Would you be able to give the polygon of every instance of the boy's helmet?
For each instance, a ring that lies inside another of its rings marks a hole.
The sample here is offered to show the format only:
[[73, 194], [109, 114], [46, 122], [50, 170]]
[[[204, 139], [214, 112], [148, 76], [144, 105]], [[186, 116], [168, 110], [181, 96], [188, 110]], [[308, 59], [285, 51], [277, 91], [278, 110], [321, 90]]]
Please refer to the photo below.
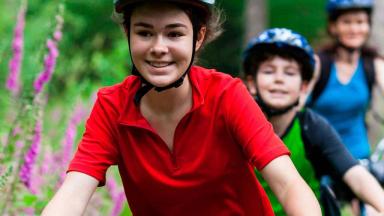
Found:
[[253, 56], [260, 54], [265, 51], [272, 50], [281, 50], [288, 49], [299, 54], [305, 58], [300, 59], [302, 65], [309, 65], [303, 68], [309, 68], [308, 70], [302, 69], [302, 74], [303, 80], [310, 80], [313, 76], [315, 64], [314, 52], [306, 39], [301, 35], [291, 30], [284, 28], [271, 28], [273, 29], [268, 29], [263, 32], [258, 36], [251, 39], [246, 48], [243, 54], [243, 61], [244, 69], [245, 73], [250, 74], [255, 74], [252, 70], [251, 60]]
[[[117, 13], [119, 13], [123, 12], [124, 7], [128, 6], [127, 5], [136, 3], [141, 2], [145, 2], [145, 0], [114, 0], [115, 9]], [[214, 5], [215, 1], [216, 0], [157, 0], [160, 1], [177, 2], [182, 3], [189, 4], [197, 6], [202, 5], [200, 4]]]
[[[305, 38], [299, 34], [288, 29], [282, 28], [272, 28], [274, 29], [269, 29], [263, 32], [258, 36], [251, 39], [246, 48], [243, 54], [244, 59], [243, 62], [244, 70], [246, 74], [254, 76], [257, 71], [255, 71], [253, 59], [261, 57], [265, 55], [265, 53], [278, 56], [284, 54], [285, 54], [301, 63], [301, 75], [303, 80], [308, 81], [312, 78], [314, 71], [315, 64], [314, 53], [311, 47]], [[257, 89], [257, 91], [255, 99], [265, 114], [269, 117], [285, 114], [299, 104], [299, 98], [293, 103], [283, 108], [276, 109], [267, 105]]]
[[326, 7], [327, 12], [330, 13], [331, 13], [338, 10], [360, 9], [366, 9], [371, 10], [373, 7], [373, 0], [328, 0]]

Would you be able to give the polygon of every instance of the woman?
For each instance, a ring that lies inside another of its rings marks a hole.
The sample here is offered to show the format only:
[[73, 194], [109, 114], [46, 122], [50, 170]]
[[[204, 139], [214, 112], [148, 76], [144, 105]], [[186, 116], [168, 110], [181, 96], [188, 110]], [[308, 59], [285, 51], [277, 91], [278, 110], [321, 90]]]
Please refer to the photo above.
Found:
[[42, 215], [78, 215], [83, 212], [89, 199], [97, 186], [104, 185], [106, 169], [112, 165], [118, 165], [129, 205], [134, 215], [274, 215], [266, 195], [254, 175], [253, 165], [259, 170], [275, 192], [287, 213], [291, 215], [320, 215], [320, 208], [314, 195], [298, 174], [288, 156], [288, 151], [277, 136], [239, 79], [234, 79], [227, 75], [193, 65], [194, 56], [211, 37], [215, 32], [211, 25], [215, 18], [212, 0], [166, 0], [162, 1], [128, 0], [119, 0], [114, 3], [116, 11], [123, 14], [124, 19], [123, 26], [126, 31], [133, 64], [133, 73], [137, 76], [129, 76], [120, 84], [102, 89], [98, 92], [98, 98], [86, 125], [86, 131], [68, 171], [65, 181], [55, 196], [45, 209]]
[[370, 154], [370, 149], [365, 122], [365, 117], [370, 103], [372, 86], [376, 84], [384, 95], [384, 60], [378, 56], [376, 52], [366, 46], [367, 41], [371, 31], [371, 15], [373, 4], [373, 0], [329, 0], [327, 5], [328, 19], [328, 31], [334, 42], [331, 46], [325, 47], [319, 54], [321, 61], [322, 68], [319, 79], [315, 86], [311, 97], [308, 103], [310, 107], [323, 116], [332, 124], [339, 133], [344, 143], [352, 154], [354, 156], [359, 159], [368, 158]]
[[[324, 48], [319, 54], [321, 61], [321, 72], [308, 103], [309, 106], [318, 113], [325, 117], [338, 132], [347, 148], [354, 157], [358, 159], [367, 159], [370, 155], [370, 147], [365, 120], [371, 99], [371, 94], [373, 86], [378, 86], [384, 96], [384, 60], [373, 50], [365, 45], [371, 32], [371, 16], [373, 8], [373, 0], [329, 0], [327, 4], [328, 20], [328, 32], [333, 40], [333, 44]], [[336, 186], [339, 196], [349, 199], [353, 196], [347, 189], [342, 186]]]

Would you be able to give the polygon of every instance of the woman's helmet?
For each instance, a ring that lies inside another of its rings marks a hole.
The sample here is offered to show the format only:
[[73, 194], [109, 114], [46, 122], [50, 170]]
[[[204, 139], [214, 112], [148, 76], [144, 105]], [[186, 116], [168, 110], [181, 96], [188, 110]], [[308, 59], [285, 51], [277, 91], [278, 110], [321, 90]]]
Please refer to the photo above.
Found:
[[315, 64], [314, 52], [307, 40], [301, 35], [291, 30], [284, 28], [273, 28], [264, 31], [258, 36], [251, 39], [243, 53], [243, 60], [244, 70], [246, 74], [254, 74], [254, 71], [252, 71], [252, 58], [263, 53], [265, 51], [276, 52], [277, 56], [282, 50], [288, 50], [303, 57], [297, 60], [301, 63], [303, 67], [301, 70], [303, 80], [310, 80], [313, 76]]
[[[263, 56], [267, 53], [273, 55], [278, 55], [287, 56], [301, 63], [301, 67], [300, 67], [302, 79], [306, 81], [311, 80], [314, 72], [315, 64], [314, 52], [308, 42], [304, 37], [297, 33], [285, 28], [272, 28], [263, 32], [258, 36], [251, 39], [246, 48], [243, 54], [243, 62], [244, 72], [248, 75], [255, 76], [257, 72], [253, 64], [255, 64], [254, 60]], [[258, 89], [255, 99], [265, 114], [270, 117], [284, 114], [299, 104], [299, 98], [293, 103], [284, 108], [278, 109], [268, 106], [260, 95]]]
[[[122, 13], [125, 6], [126, 7], [128, 5], [141, 2], [146, 2], [146, 0], [114, 0], [115, 9], [117, 13]], [[159, 0], [157, 1], [175, 2], [181, 3], [194, 5], [197, 6], [201, 5], [201, 3], [205, 4], [212, 5], [215, 3], [215, 0]]]
[[364, 9], [371, 10], [373, 7], [373, 0], [328, 0], [326, 7], [326, 9], [328, 13], [332, 13], [335, 11], [341, 10], [360, 9]]
[[[158, 87], [153, 85], [146, 80], [144, 78], [137, 69], [133, 63], [132, 74], [140, 77], [142, 82], [142, 87], [137, 91], [134, 99], [136, 104], [138, 104], [143, 96], [152, 89], [153, 89], [159, 92], [172, 88], [177, 88], [182, 85], [183, 81], [185, 77], [189, 72], [194, 60], [195, 52], [195, 47], [197, 39], [198, 30], [198, 24], [194, 22], [197, 20], [191, 20], [193, 27], [193, 45], [192, 43], [193, 48], [191, 60], [189, 65], [186, 71], [174, 82], [166, 86], [162, 87]], [[157, 2], [166, 2], [180, 4], [189, 6], [203, 12], [205, 14], [211, 14], [210, 7], [215, 4], [215, 0], [151, 0]], [[115, 10], [116, 13], [124, 13], [127, 7], [133, 4], [150, 2], [150, 0], [118, 0], [114, 0]], [[130, 45], [129, 29], [127, 29], [128, 33], [128, 42]]]

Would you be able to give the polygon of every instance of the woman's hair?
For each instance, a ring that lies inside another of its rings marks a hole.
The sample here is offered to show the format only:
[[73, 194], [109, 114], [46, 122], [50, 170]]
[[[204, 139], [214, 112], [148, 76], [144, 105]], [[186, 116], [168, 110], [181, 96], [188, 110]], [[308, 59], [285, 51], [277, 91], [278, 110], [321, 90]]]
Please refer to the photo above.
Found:
[[[360, 49], [361, 51], [361, 56], [373, 58], [380, 57], [381, 59], [381, 57], [376, 49], [367, 45], [365, 45]], [[323, 46], [320, 50], [320, 51], [333, 57], [337, 57], [335, 56], [337, 53], [337, 49], [339, 46], [335, 41], [334, 43]]]
[[[200, 49], [204, 47], [208, 43], [214, 40], [219, 36], [220, 36], [223, 31], [222, 26], [223, 22], [222, 17], [222, 11], [216, 7], [204, 5], [198, 6], [192, 6], [188, 4], [180, 3], [173, 3], [187, 14], [191, 21], [194, 29], [194, 31], [199, 31], [202, 27], [206, 27], [206, 32], [204, 40]], [[130, 22], [131, 16], [135, 8], [142, 3], [137, 3], [125, 8], [123, 12], [123, 15], [119, 17], [114, 14], [113, 19], [122, 25], [127, 35], [129, 34], [130, 28]], [[194, 32], [195, 35], [198, 32]]]
[[332, 11], [328, 13], [328, 24], [335, 22], [336, 22], [339, 17], [344, 14], [349, 13], [362, 12], [366, 12], [369, 18], [369, 22], [371, 25], [372, 21], [371, 19], [372, 9], [370, 8], [350, 8], [348, 9], [340, 9]]
[[256, 77], [257, 72], [259, 68], [262, 63], [271, 59], [277, 56], [289, 61], [295, 61], [299, 66], [301, 76], [303, 81], [308, 81], [312, 79], [313, 73], [313, 67], [310, 63], [310, 58], [301, 50], [293, 48], [295, 47], [281, 49], [283, 48], [275, 46], [267, 45], [264, 47], [260, 47], [250, 55], [249, 61], [245, 61], [243, 66], [245, 75], [250, 75]]

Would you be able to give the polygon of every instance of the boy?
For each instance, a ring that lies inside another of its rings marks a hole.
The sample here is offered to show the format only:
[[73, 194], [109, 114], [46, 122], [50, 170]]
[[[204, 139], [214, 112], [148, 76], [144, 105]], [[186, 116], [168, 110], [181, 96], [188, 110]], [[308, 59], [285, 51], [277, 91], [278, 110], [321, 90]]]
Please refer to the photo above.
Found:
[[[370, 173], [361, 166], [347, 151], [333, 128], [322, 118], [309, 109], [298, 110], [299, 98], [307, 92], [309, 84], [313, 76], [315, 65], [315, 59], [312, 49], [304, 37], [287, 29], [269, 29], [250, 42], [244, 53], [244, 69], [246, 76], [246, 82], [249, 92], [253, 95], [277, 133], [291, 152], [291, 158], [299, 172], [315, 193], [317, 197], [321, 198], [324, 214], [329, 215], [334, 215], [338, 213], [337, 205], [327, 205], [327, 200], [332, 202], [331, 196], [326, 196], [327, 188], [322, 188], [320, 180], [323, 175], [331, 175], [334, 179], [344, 181], [360, 199], [371, 205], [378, 211], [384, 213], [384, 193], [379, 184]], [[284, 215], [283, 210], [272, 193], [271, 189], [262, 181], [261, 181], [271, 201], [276, 215]]]

